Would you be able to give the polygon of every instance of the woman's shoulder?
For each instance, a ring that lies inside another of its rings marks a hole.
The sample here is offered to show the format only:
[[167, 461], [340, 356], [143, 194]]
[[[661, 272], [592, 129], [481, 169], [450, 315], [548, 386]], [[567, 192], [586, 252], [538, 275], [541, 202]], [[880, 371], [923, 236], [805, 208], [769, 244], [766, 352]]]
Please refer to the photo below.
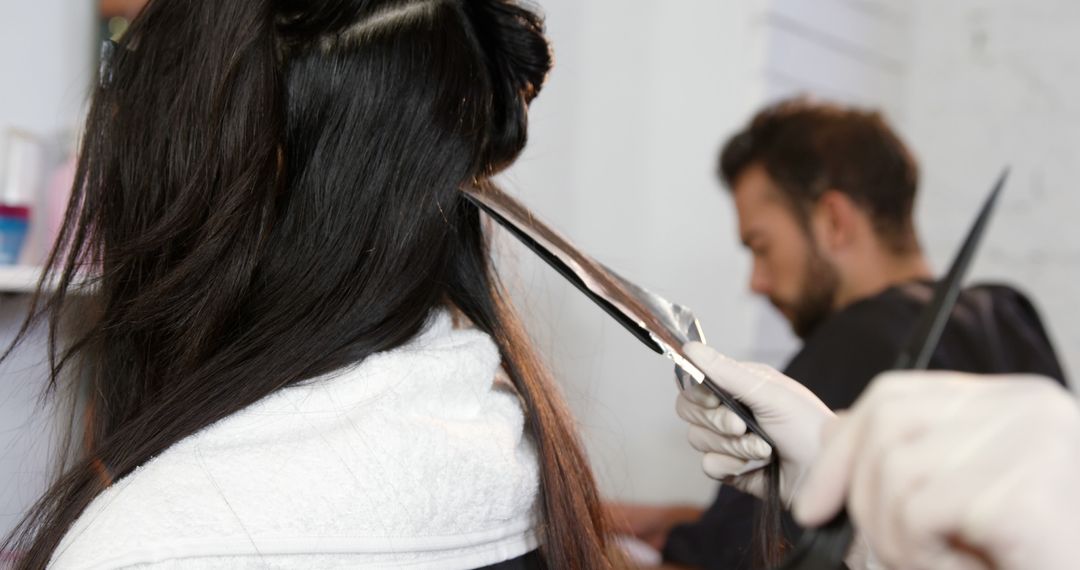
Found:
[[95, 567], [82, 562], [100, 559], [104, 568], [164, 560], [329, 553], [349, 556], [353, 562], [410, 561], [423, 568], [426, 560], [468, 560], [462, 567], [483, 566], [508, 553], [511, 558], [535, 547], [533, 512], [538, 490], [538, 470], [534, 449], [524, 433], [524, 417], [516, 395], [495, 380], [500, 374], [498, 351], [487, 336], [472, 329], [454, 329], [442, 313], [416, 339], [398, 349], [374, 356], [359, 365], [279, 392], [177, 444], [110, 487], [97, 498], [72, 528], [53, 561], [58, 568]]

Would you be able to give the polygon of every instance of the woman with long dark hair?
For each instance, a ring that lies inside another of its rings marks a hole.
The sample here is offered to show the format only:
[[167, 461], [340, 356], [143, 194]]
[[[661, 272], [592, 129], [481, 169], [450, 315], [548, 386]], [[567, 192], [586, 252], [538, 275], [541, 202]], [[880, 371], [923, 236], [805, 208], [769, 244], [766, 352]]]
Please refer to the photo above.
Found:
[[[490, 265], [487, 238], [478, 213], [459, 193], [463, 186], [483, 187], [518, 155], [526, 141], [527, 108], [552, 64], [540, 17], [510, 0], [152, 0], [126, 33], [92, 98], [71, 205], [46, 273], [55, 288], [36, 297], [34, 315], [50, 321], [53, 389], [77, 394], [73, 454], [64, 472], [6, 542], [18, 568], [205, 567], [323, 567], [468, 568], [496, 564], [576, 569], [611, 567], [595, 486], [567, 413], [511, 311]], [[60, 337], [62, 317], [76, 324]]]

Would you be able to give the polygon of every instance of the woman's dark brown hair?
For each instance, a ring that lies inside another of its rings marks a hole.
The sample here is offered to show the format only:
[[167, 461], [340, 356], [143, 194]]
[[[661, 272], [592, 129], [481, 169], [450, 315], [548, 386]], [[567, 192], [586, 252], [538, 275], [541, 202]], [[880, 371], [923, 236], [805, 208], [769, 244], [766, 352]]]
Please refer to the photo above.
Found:
[[[40, 318], [49, 321], [54, 389], [81, 393], [81, 450], [8, 540], [19, 568], [44, 568], [65, 532], [100, 492], [176, 442], [286, 386], [329, 372], [401, 345], [420, 331], [435, 308], [450, 303], [495, 340], [526, 409], [527, 427], [541, 457], [542, 554], [552, 569], [610, 567], [596, 488], [567, 412], [513, 315], [490, 265], [488, 242], [479, 214], [458, 192], [464, 184], [482, 184], [516, 158], [526, 142], [527, 107], [552, 64], [540, 17], [510, 0], [152, 0], [122, 39], [104, 83], [93, 93], [71, 202], [44, 281], [58, 283], [53, 292], [40, 291], [20, 337]], [[97, 310], [78, 313], [80, 334], [59, 342], [60, 316], [71, 306], [77, 286]]]

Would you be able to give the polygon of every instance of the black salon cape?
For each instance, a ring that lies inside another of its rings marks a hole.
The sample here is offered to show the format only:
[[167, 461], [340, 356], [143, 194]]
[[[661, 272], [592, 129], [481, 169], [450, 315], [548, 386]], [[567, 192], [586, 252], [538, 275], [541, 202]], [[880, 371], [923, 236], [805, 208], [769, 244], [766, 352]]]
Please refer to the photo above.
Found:
[[[932, 282], [915, 282], [891, 288], [876, 296], [859, 301], [831, 316], [808, 337], [803, 348], [788, 364], [785, 373], [804, 384], [834, 410], [850, 407], [874, 376], [891, 368], [906, 343], [920, 313], [932, 296]], [[1064, 374], [1034, 305], [1022, 294], [1009, 286], [985, 285], [962, 290], [929, 368], [982, 373], [1034, 373], [1050, 377], [1064, 383]], [[707, 569], [751, 568], [751, 536], [758, 503], [757, 499], [722, 485], [714, 502], [699, 521], [673, 528], [663, 550], [664, 560]], [[789, 540], [793, 540], [796, 532], [793, 521], [788, 518]]]

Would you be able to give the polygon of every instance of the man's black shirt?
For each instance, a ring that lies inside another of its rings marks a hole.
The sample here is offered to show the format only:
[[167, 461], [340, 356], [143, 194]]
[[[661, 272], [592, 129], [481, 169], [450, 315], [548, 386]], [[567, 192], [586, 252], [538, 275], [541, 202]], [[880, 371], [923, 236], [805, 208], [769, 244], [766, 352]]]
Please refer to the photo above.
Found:
[[[875, 296], [858, 301], [830, 316], [809, 335], [802, 348], [783, 371], [809, 388], [832, 409], [848, 408], [875, 376], [891, 368], [905, 346], [922, 310], [932, 297], [932, 281], [909, 283], [891, 288]], [[1032, 373], [1047, 376], [1065, 384], [1063, 371], [1039, 316], [1032, 304], [1023, 294], [1008, 286], [984, 285], [962, 290], [928, 368], [987, 374], [1006, 373]], [[677, 527], [670, 533], [663, 552], [664, 560], [709, 569], [751, 568], [750, 544], [758, 500], [722, 485], [714, 502], [699, 521]]]

